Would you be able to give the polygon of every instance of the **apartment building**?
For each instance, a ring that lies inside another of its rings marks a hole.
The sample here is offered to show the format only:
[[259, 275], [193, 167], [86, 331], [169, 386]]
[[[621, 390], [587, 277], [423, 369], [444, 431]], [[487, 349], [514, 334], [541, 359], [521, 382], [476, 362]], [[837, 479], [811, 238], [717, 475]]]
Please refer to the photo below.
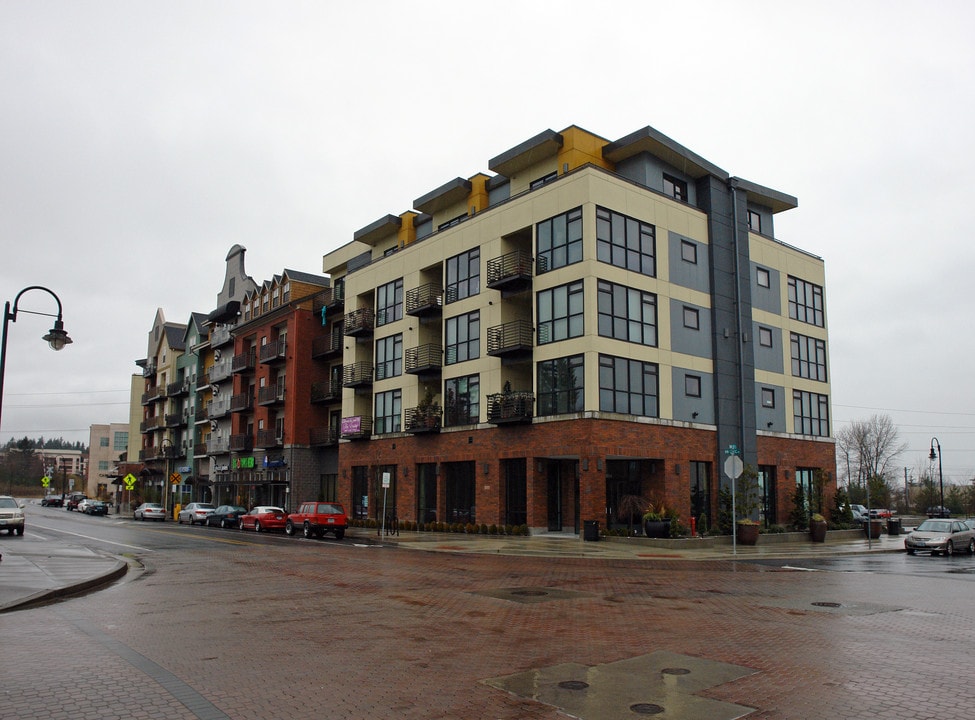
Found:
[[[323, 271], [333, 279], [332, 296], [321, 301], [322, 344], [342, 338], [341, 356], [330, 355], [326, 387], [339, 417], [338, 495], [356, 518], [378, 518], [383, 511], [402, 520], [527, 525], [535, 532], [579, 532], [583, 521], [598, 520], [607, 528], [626, 524], [617, 509], [623, 496], [636, 495], [710, 524], [716, 520], [724, 461], [734, 452], [759, 473], [762, 519], [767, 523], [788, 522], [796, 487], [802, 488], [811, 510], [818, 510], [817, 478], [835, 490], [835, 455], [830, 422], [824, 261], [775, 238], [774, 218], [798, 206], [795, 197], [731, 175], [650, 127], [611, 141], [574, 126], [559, 132], [545, 131], [488, 161], [489, 172], [456, 178], [416, 199], [411, 210], [381, 218], [355, 233], [352, 241], [323, 257]], [[340, 376], [341, 404], [334, 403]]]
[[112, 423], [108, 424], [92, 424], [89, 428], [89, 453], [88, 472], [85, 491], [91, 497], [115, 499], [117, 487], [117, 468], [127, 457], [129, 446], [129, 425], [125, 423]]

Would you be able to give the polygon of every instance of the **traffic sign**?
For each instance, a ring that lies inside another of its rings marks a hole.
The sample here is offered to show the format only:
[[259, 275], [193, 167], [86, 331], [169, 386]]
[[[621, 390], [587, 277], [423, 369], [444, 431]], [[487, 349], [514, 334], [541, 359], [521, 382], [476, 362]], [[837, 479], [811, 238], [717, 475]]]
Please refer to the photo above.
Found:
[[130, 491], [134, 488], [137, 478], [133, 474], [129, 473], [123, 478], [124, 485], [126, 490]]
[[726, 450], [725, 449], [725, 454], [731, 456], [741, 456], [741, 451], [739, 447], [735, 444], [730, 444]]
[[743, 463], [740, 457], [736, 455], [729, 455], [724, 464], [724, 471], [727, 477], [735, 481], [743, 472]]
[[177, 472], [173, 472], [170, 476], [170, 480], [171, 484], [176, 485], [181, 484], [182, 480], [182, 476]]
[[51, 478], [44, 476], [41, 480], [42, 487], [46, 488], [50, 487]]

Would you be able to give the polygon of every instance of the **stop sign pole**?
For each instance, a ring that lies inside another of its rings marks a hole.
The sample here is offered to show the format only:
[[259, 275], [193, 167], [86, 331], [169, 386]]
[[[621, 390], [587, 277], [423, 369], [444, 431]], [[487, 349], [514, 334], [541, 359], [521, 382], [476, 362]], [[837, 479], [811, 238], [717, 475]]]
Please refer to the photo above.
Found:
[[735, 445], [730, 445], [724, 453], [728, 456], [724, 464], [724, 471], [726, 476], [731, 480], [732, 500], [732, 518], [733, 554], [737, 555], [736, 496], [736, 481], [741, 475], [743, 471], [743, 463], [740, 456], [740, 449]]

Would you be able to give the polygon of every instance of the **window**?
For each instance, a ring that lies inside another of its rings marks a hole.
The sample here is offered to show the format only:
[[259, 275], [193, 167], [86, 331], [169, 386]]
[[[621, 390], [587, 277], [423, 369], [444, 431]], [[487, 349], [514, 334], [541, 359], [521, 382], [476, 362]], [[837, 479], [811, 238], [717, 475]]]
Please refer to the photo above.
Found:
[[101, 459], [98, 463], [98, 470], [102, 472], [107, 472], [109, 469], [109, 462]]
[[791, 347], [792, 369], [792, 376], [827, 382], [826, 366], [826, 352], [825, 341], [791, 332]]
[[758, 329], [758, 334], [759, 344], [764, 347], [773, 347], [773, 331], [769, 328], [760, 326]]
[[762, 233], [761, 222], [761, 215], [757, 212], [753, 210], [747, 210], [747, 221], [749, 230], [756, 233]]
[[269, 309], [269, 295], [266, 293], [264, 293], [261, 300], [262, 304], [262, 314], [267, 313]]
[[445, 397], [444, 418], [445, 426], [476, 424], [479, 420], [479, 375], [472, 375], [464, 377], [450, 379], [445, 381]]
[[795, 432], [799, 434], [823, 437], [829, 437], [828, 406], [828, 396], [820, 394], [796, 390], [793, 392]]
[[403, 355], [402, 334], [397, 334], [376, 341], [375, 358], [375, 372], [376, 380], [381, 380], [402, 375], [402, 359]]
[[685, 396], [700, 398], [702, 393], [702, 382], [700, 376], [690, 375], [685, 375]]
[[114, 435], [113, 450], [120, 452], [128, 450], [128, 432], [115, 432]]
[[275, 287], [272, 292], [272, 308], [277, 308], [280, 304], [280, 287]]
[[584, 335], [584, 304], [583, 281], [576, 282], [539, 292], [537, 296], [538, 340], [539, 345]]
[[770, 409], [775, 407], [775, 394], [774, 389], [768, 388], [761, 388], [761, 403], [763, 408], [768, 408]]
[[403, 280], [401, 278], [377, 288], [376, 299], [376, 319], [375, 323], [377, 327], [403, 319]]
[[683, 308], [683, 324], [685, 328], [696, 330], [700, 330], [699, 317], [699, 313], [698, 309], [685, 306]]
[[580, 207], [568, 212], [540, 222], [536, 227], [537, 249], [537, 271], [541, 273], [581, 261], [583, 256], [582, 227], [582, 211]]
[[685, 240], [681, 240], [681, 257], [683, 261], [693, 264], [697, 264], [697, 246], [695, 243]]
[[577, 412], [581, 412], [584, 407], [584, 355], [576, 355], [538, 363], [538, 377], [537, 381], [538, 393], [537, 404], [540, 415], [548, 415]]
[[651, 417], [658, 417], [658, 369], [656, 364], [605, 355], [599, 355], [599, 407], [601, 411]]
[[286, 282], [282, 287], [282, 301], [287, 304], [290, 300], [290, 282]]
[[600, 336], [651, 346], [657, 346], [656, 321], [656, 296], [652, 293], [604, 281], [599, 281], [597, 302], [598, 320], [598, 332]]
[[107, 437], [103, 437], [99, 438], [99, 446], [102, 447], [107, 448], [109, 445], [109, 438]]
[[790, 318], [820, 327], [824, 327], [823, 300], [823, 292], [822, 287], [791, 276], [788, 279], [789, 305], [789, 312]]
[[[700, 520], [702, 516], [705, 522], [710, 523], [711, 519], [710, 502], [711, 493], [710, 488], [710, 463], [698, 461], [690, 461], [689, 466], [691, 510], [691, 516]], [[701, 526], [705, 526], [702, 521]]]
[[446, 339], [445, 356], [445, 364], [452, 364], [478, 358], [480, 356], [479, 349], [479, 338], [480, 334], [479, 311], [475, 311], [470, 313], [446, 319], [445, 325], [445, 335]]
[[672, 176], [664, 174], [663, 179], [664, 194], [684, 202], [687, 202], [687, 183]]
[[655, 276], [655, 235], [654, 226], [606, 209], [597, 207], [596, 214], [597, 248], [597, 259], [602, 262], [653, 277]]
[[540, 178], [534, 180], [530, 182], [529, 189], [534, 190], [544, 185], [557, 179], [557, 172], [554, 171]]
[[756, 281], [758, 286], [765, 288], [770, 288], [771, 283], [770, 278], [770, 271], [765, 268], [758, 267], [756, 270]]
[[452, 302], [479, 294], [480, 266], [480, 254], [479, 249], [475, 249], [450, 258], [446, 262], [446, 302]]
[[444, 230], [459, 224], [467, 219], [468, 215], [464, 213], [456, 217], [438, 225], [438, 231]]
[[401, 432], [401, 389], [375, 394], [375, 404], [374, 433], [379, 434]]

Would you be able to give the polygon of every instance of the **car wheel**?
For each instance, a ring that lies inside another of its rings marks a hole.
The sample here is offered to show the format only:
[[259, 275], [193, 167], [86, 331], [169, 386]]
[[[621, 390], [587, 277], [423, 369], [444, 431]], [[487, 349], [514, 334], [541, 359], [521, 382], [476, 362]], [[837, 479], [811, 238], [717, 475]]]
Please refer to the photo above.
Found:
[[288, 536], [292, 536], [295, 534], [294, 525], [290, 519], [286, 523], [285, 528], [285, 532]]
[[908, 555], [915, 555], [915, 550], [911, 549], [909, 549], [906, 551]]
[[21, 536], [23, 536], [24, 532], [24, 527], [20, 527], [15, 529], [16, 535]]
[[336, 530], [335, 532], [335, 536], [336, 540], [342, 540], [344, 537], [345, 531], [343, 530]]
[[946, 543], [944, 550], [944, 556], [948, 557], [952, 556], [954, 552], [953, 542], [949, 539]]
[[260, 533], [261, 531], [261, 526], [260, 521], [255, 521], [254, 526], [254, 531]]
[[975, 554], [975, 538], [972, 538], [968, 546], [968, 550], [969, 554]]
[[304, 537], [309, 539], [313, 537], [313, 533], [311, 528], [308, 522], [303, 523], [303, 533]]
[[226, 523], [226, 519], [223, 519], [223, 517], [220, 521], [220, 527], [225, 529], [227, 527]]
[[244, 524], [242, 520], [241, 519], [238, 523], [238, 529], [241, 531], [245, 530], [244, 529]]

